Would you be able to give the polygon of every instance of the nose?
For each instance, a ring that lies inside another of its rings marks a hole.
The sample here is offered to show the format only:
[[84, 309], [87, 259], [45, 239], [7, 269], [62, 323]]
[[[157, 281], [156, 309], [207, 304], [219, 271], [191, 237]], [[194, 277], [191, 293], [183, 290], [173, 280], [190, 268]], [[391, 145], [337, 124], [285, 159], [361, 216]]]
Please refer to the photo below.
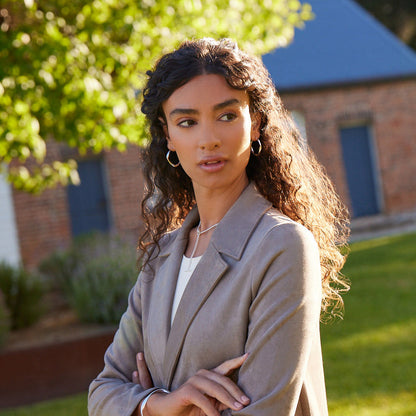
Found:
[[200, 129], [199, 140], [199, 146], [202, 150], [206, 150], [210, 151], [220, 147], [221, 143], [221, 142], [218, 136], [212, 127], [208, 125]]

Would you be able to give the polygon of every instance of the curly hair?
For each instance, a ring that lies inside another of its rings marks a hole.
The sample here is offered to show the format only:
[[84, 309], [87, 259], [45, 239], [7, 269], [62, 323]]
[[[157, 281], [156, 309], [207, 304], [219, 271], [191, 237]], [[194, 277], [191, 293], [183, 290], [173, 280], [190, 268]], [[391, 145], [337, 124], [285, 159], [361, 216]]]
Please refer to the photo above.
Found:
[[346, 245], [348, 237], [348, 213], [338, 197], [330, 180], [310, 149], [301, 144], [301, 137], [290, 116], [285, 109], [268, 72], [260, 60], [241, 51], [234, 42], [228, 39], [216, 40], [204, 38], [185, 42], [176, 50], [163, 56], [156, 64], [155, 70], [146, 72], [149, 78], [143, 93], [142, 112], [146, 115], [150, 132], [150, 141], [142, 151], [142, 164], [146, 186], [142, 207], [145, 230], [139, 241], [139, 248], [143, 254], [158, 245], [160, 238], [168, 231], [179, 227], [196, 201], [191, 180], [181, 167], [173, 168], [166, 161], [167, 143], [162, 120], [166, 120], [162, 105], [174, 91], [198, 75], [215, 74], [223, 76], [232, 88], [246, 91], [249, 98], [250, 113], [260, 115], [260, 140], [263, 148], [258, 158], [251, 155], [246, 170], [249, 180], [254, 182], [259, 192], [279, 210], [311, 231], [319, 247], [322, 275], [322, 287], [323, 291], [322, 312], [331, 315], [341, 315], [343, 307], [341, 293], [349, 288], [347, 280], [339, 273], [346, 260], [341, 248]]

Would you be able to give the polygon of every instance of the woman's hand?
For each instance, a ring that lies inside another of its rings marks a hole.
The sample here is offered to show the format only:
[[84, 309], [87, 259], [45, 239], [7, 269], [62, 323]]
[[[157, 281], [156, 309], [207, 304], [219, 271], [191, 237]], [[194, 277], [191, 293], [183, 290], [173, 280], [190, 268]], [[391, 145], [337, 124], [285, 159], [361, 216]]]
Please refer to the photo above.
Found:
[[[240, 410], [249, 403], [249, 399], [245, 395], [238, 386], [227, 377], [230, 374], [241, 366], [249, 354], [245, 354], [239, 357], [225, 361], [214, 369], [210, 370], [200, 370], [179, 388], [173, 392], [168, 394], [162, 393], [156, 393], [151, 396], [146, 404], [145, 411], [146, 416], [166, 415], [175, 416], [219, 416], [221, 411], [229, 408], [235, 410]], [[133, 373], [133, 381], [140, 384], [145, 388], [152, 388], [153, 384], [142, 353], [140, 353], [136, 356], [138, 371]]]
[[150, 373], [145, 362], [143, 353], [139, 352], [136, 356], [136, 360], [137, 370], [132, 373], [132, 381], [137, 384], [139, 384], [145, 389], [149, 389], [154, 387], [153, 382], [151, 378]]

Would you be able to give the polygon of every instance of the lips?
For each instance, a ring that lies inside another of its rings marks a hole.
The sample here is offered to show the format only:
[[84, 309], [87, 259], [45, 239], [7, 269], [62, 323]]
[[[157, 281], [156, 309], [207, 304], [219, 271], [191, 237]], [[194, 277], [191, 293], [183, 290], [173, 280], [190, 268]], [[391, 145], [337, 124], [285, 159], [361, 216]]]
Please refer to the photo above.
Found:
[[224, 159], [220, 157], [213, 157], [211, 158], [202, 160], [199, 162], [199, 166], [204, 170], [207, 172], [217, 172], [215, 171], [221, 170], [225, 163]]
[[222, 162], [218, 160], [216, 161], [211, 161], [203, 163], [205, 165], [214, 165], [219, 163]]
[[211, 157], [200, 160], [198, 164], [200, 165], [204, 165], [208, 166], [222, 163], [224, 162], [224, 158], [220, 156], [211, 156]]

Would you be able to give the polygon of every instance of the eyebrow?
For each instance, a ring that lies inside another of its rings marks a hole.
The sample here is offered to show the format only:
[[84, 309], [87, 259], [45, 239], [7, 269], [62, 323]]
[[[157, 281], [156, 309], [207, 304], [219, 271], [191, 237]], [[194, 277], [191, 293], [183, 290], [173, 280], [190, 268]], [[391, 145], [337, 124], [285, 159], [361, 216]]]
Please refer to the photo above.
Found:
[[[176, 108], [169, 113], [170, 118], [171, 117], [178, 114], [198, 114], [199, 112], [200, 111], [194, 109], [180, 108]], [[213, 109], [216, 111], [224, 108], [231, 105], [237, 104], [241, 104], [241, 103], [238, 99], [234, 98], [232, 98], [221, 103], [214, 105]]]
[[219, 110], [226, 107], [230, 105], [239, 104], [240, 104], [240, 101], [238, 99], [234, 98], [232, 99], [230, 99], [218, 104], [217, 103], [214, 107], [214, 110]]

